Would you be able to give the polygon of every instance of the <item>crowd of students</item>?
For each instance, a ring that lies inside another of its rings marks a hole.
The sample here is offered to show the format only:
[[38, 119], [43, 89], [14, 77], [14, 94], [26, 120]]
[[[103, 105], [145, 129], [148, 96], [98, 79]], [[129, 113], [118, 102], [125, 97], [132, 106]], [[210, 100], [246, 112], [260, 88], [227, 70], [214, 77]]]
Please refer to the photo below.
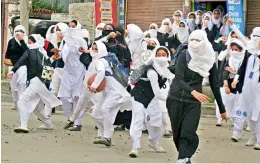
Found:
[[[199, 144], [199, 138], [196, 133], [200, 119], [201, 103], [209, 103], [209, 98], [201, 92], [203, 83], [209, 83], [216, 100], [218, 126], [222, 126], [222, 120], [230, 118], [233, 124], [233, 133], [232, 140], [238, 142], [242, 134], [244, 122], [247, 122], [252, 132], [252, 136], [246, 145], [253, 146], [255, 150], [260, 150], [260, 50], [260, 27], [255, 27], [251, 34], [250, 39], [243, 35], [226, 14], [221, 7], [209, 12], [198, 11], [189, 13], [186, 21], [181, 11], [177, 10], [173, 15], [173, 22], [168, 18], [164, 19], [159, 27], [153, 22], [144, 33], [136, 24], [128, 24], [126, 30], [111, 24], [99, 23], [96, 28], [94, 42], [90, 43], [91, 39], [87, 30], [82, 28], [80, 23], [74, 20], [68, 24], [60, 23], [50, 27], [45, 38], [36, 33], [27, 37], [24, 27], [19, 24], [14, 30], [14, 36], [9, 40], [6, 55], [5, 64], [9, 66], [8, 78], [12, 79], [11, 86], [14, 104], [13, 108], [19, 110], [21, 123], [19, 128], [13, 130], [18, 133], [29, 133], [27, 126], [29, 115], [33, 112], [44, 124], [38, 128], [50, 130], [54, 128], [51, 122], [51, 113], [55, 113], [55, 107], [61, 105], [67, 120], [63, 128], [72, 131], [81, 131], [81, 121], [86, 111], [92, 116], [96, 123], [97, 137], [93, 143], [110, 147], [114, 130], [129, 130], [132, 141], [132, 150], [128, 155], [134, 158], [138, 156], [138, 151], [141, 147], [140, 140], [143, 132], [148, 132], [149, 146], [158, 153], [167, 152], [159, 145], [163, 127], [165, 137], [172, 137], [179, 154], [177, 163], [189, 163]], [[130, 74], [129, 82], [127, 86], [116, 76], [117, 72], [108, 59], [113, 53], [121, 66]], [[55, 69], [50, 80], [44, 76]], [[149, 62], [145, 62], [144, 55], [148, 53]], [[94, 75], [96, 76], [90, 85], [89, 80]], [[98, 89], [105, 80], [102, 91]]]

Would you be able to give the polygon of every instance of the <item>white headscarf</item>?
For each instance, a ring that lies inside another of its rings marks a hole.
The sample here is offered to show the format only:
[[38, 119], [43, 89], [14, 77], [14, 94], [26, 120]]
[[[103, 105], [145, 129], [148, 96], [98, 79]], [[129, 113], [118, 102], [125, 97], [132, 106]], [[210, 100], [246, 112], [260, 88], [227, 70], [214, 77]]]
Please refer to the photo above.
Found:
[[81, 25], [77, 20], [77, 26], [74, 28], [68, 28], [64, 33], [64, 39], [66, 43], [66, 45], [67, 45], [71, 47], [79, 47], [79, 39], [83, 39], [82, 35], [81, 34]]
[[97, 38], [101, 36], [102, 34], [102, 30], [98, 30], [98, 28], [104, 28], [106, 24], [104, 23], [99, 23], [96, 28], [95, 31], [95, 38]]
[[[229, 50], [230, 57], [228, 63], [229, 61], [229, 66], [231, 67], [233, 71], [237, 72], [242, 63], [243, 62], [246, 50], [246, 48], [244, 44], [238, 39], [235, 38], [231, 40], [230, 44], [233, 43], [235, 43], [242, 47], [242, 51], [240, 52], [236, 51], [232, 51], [231, 47]], [[230, 48], [230, 45], [229, 46]]]
[[143, 40], [144, 38], [144, 34], [142, 30], [137, 25], [133, 24], [128, 24], [127, 27], [129, 40], [128, 41], [128, 47], [132, 54], [134, 53], [143, 52], [145, 46], [142, 45]]
[[[203, 12], [200, 10], [198, 10], [195, 12], [196, 18], [195, 22], [198, 26], [199, 22], [201, 22], [202, 18], [202, 14]], [[201, 14], [201, 15], [198, 15], [198, 12], [202, 13]]]
[[220, 15], [219, 19], [215, 19], [214, 16], [214, 14], [212, 14], [212, 20], [213, 24], [217, 25], [218, 29], [220, 27], [222, 19], [222, 13], [220, 9], [215, 9], [214, 8], [213, 13], [216, 11], [219, 11]]
[[182, 22], [185, 26], [184, 28], [179, 27], [178, 29], [177, 36], [180, 42], [183, 43], [187, 41], [188, 41], [189, 35], [189, 29], [185, 21], [181, 21], [179, 24], [179, 26]]
[[[179, 28], [178, 29], [179, 23], [178, 24], [176, 20], [177, 20], [178, 18], [179, 22], [185, 20], [183, 19], [183, 15], [182, 11], [178, 10], [174, 12], [173, 17], [174, 23], [173, 21], [172, 28], [172, 32], [171, 32], [173, 35], [169, 34], [171, 35], [170, 38], [172, 36], [177, 33]], [[177, 12], [180, 13], [181, 17], [177, 17], [175, 16]]]
[[45, 57], [47, 57], [47, 53], [44, 49], [43, 46], [44, 48], [44, 38], [39, 34], [31, 34], [33, 35], [29, 35], [32, 36], [35, 40], [36, 42], [33, 44], [29, 44], [27, 45], [29, 49], [39, 49], [39, 51], [43, 54], [44, 54]]
[[81, 32], [82, 37], [84, 38], [88, 38], [88, 44], [90, 44], [90, 35], [88, 30], [86, 29], [82, 29]]
[[154, 48], [156, 48], [160, 47], [160, 43], [159, 43], [158, 39], [154, 38], [150, 38], [150, 39], [149, 38], [147, 42], [151, 40], [152, 42], [153, 40], [156, 44], [156, 47]]
[[[155, 69], [158, 74], [163, 77], [169, 79], [173, 79], [174, 77], [174, 75], [170, 72], [168, 68], [169, 66], [169, 62], [171, 59], [171, 54], [169, 50], [165, 47], [164, 46], [160, 46], [156, 48], [154, 52], [153, 64], [152, 64], [154, 69]], [[159, 48], [162, 48], [168, 52], [168, 58], [164, 57], [156, 57], [156, 53]]]
[[[208, 23], [208, 29], [211, 31], [213, 27], [212, 18], [210, 14], [209, 13], [205, 13], [203, 16], [203, 20], [202, 21], [203, 25], [202, 26], [202, 30], [205, 30], [205, 23]], [[207, 20], [206, 19], [207, 16], [209, 19], [209, 21]]]
[[[195, 30], [190, 34], [188, 42], [188, 52], [190, 53], [191, 59], [188, 65], [188, 68], [195, 72], [199, 73], [202, 77], [208, 77], [209, 75], [209, 71], [212, 67], [215, 61], [215, 53], [213, 49], [212, 45], [208, 40], [206, 33], [202, 30]], [[197, 39], [201, 41], [199, 42], [194, 40], [192, 39]]]
[[[21, 25], [17, 25], [14, 29], [14, 33], [13, 37], [19, 45], [21, 45], [19, 40], [17, 39], [16, 35], [18, 34], [22, 35], [21, 34], [23, 35], [23, 39], [27, 45], [28, 39], [27, 35], [26, 37], [26, 32], [25, 27]], [[25, 33], [17, 32], [16, 31], [20, 30], [24, 32]]]
[[92, 56], [92, 60], [94, 60], [94, 61], [108, 55], [107, 49], [105, 45], [102, 41], [95, 41], [93, 44], [95, 43], [96, 44], [98, 49], [98, 53], [94, 53], [92, 50], [91, 48], [90, 50], [90, 55]]
[[[152, 23], [149, 27], [150, 34], [151, 38], [156, 38], [157, 37], [158, 25], [156, 23]], [[155, 28], [156, 29], [151, 29], [151, 26], [154, 26]]]
[[52, 28], [55, 28], [55, 25], [51, 25], [48, 29], [46, 33], [46, 37], [45, 35], [46, 39], [46, 40], [51, 41], [51, 40], [53, 36], [52, 34], [55, 34], [55, 32], [53, 33], [51, 33]]
[[[188, 15], [187, 20], [187, 24], [191, 32], [194, 31], [196, 27], [196, 22], [195, 24], [196, 19], [196, 14], [194, 12], [190, 12]], [[194, 14], [195, 15], [195, 19], [191, 19], [188, 17], [192, 14]]]
[[[57, 23], [54, 28], [54, 33], [51, 38], [50, 42], [52, 43], [55, 48], [58, 48], [58, 43], [57, 45], [58, 41], [57, 38], [59, 33], [60, 33], [64, 34], [67, 29], [68, 29], [68, 25], [64, 23], [60, 22], [61, 23]], [[57, 31], [57, 26], [60, 30], [61, 31]], [[47, 34], [46, 37], [47, 39]]]
[[256, 48], [258, 48], [260, 41], [260, 37], [256, 37], [259, 36], [260, 36], [260, 27], [255, 27], [252, 32], [250, 38], [251, 40], [248, 42], [247, 47], [248, 51], [252, 54], [256, 54], [258, 52], [256, 51], [260, 51]]
[[[167, 33], [169, 28], [172, 28], [172, 24], [169, 18], [167, 18], [163, 20], [161, 24], [161, 26], [158, 30], [160, 33], [165, 34]], [[167, 22], [169, 25], [168, 26], [163, 24]], [[172, 33], [171, 37], [172, 35], [173, 37], [173, 33], [172, 32], [174, 31], [170, 32]]]

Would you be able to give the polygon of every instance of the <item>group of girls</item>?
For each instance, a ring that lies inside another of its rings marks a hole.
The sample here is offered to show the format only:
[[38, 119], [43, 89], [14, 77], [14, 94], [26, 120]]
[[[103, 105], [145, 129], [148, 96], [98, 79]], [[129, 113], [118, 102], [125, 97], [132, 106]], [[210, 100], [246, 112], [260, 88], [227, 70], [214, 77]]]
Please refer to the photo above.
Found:
[[[49, 29], [45, 37], [33, 34], [27, 37], [24, 27], [19, 25], [15, 29], [14, 37], [9, 40], [5, 62], [11, 68], [8, 77], [12, 80], [11, 84], [15, 107], [20, 111], [21, 126], [13, 130], [18, 133], [29, 133], [27, 126], [30, 113], [34, 112], [43, 124], [39, 129], [52, 130], [51, 115], [54, 107], [61, 105], [67, 120], [63, 128], [72, 131], [81, 131], [81, 121], [85, 112], [89, 113], [96, 123], [97, 135], [93, 143], [111, 147], [114, 130], [129, 130], [132, 141], [132, 149], [128, 156], [134, 158], [139, 156], [140, 142], [143, 130], [146, 129], [148, 133], [149, 146], [157, 153], [166, 153], [160, 144], [164, 124], [164, 137], [172, 136], [176, 147], [179, 153], [177, 163], [189, 163], [199, 144], [199, 138], [196, 133], [200, 119], [201, 103], [209, 103], [209, 98], [201, 92], [203, 83], [207, 78], [215, 98], [219, 117], [222, 121], [228, 117], [232, 119], [234, 127], [232, 140], [237, 142], [241, 137], [244, 121], [248, 120], [252, 132], [252, 136], [246, 145], [253, 146], [255, 150], [260, 150], [260, 102], [256, 100], [260, 95], [260, 77], [259, 73], [260, 65], [260, 26], [254, 29], [249, 39], [242, 35], [238, 29], [224, 12], [223, 8], [219, 7], [211, 12], [198, 11], [189, 13], [187, 20], [185, 20], [181, 11], [177, 10], [173, 15], [173, 24], [169, 18], [164, 19], [159, 29], [156, 23], [149, 25], [149, 30], [144, 32], [136, 24], [128, 24], [126, 30], [111, 24], [99, 23], [96, 28], [94, 41], [91, 45], [88, 31], [82, 28], [78, 20], [73, 20], [69, 24], [59, 23]], [[146, 64], [145, 70], [140, 74], [139, 80], [134, 83], [129, 82], [128, 86], [123, 85], [114, 75], [114, 70], [107, 58], [112, 52], [124, 68], [132, 73], [129, 78]], [[42, 73], [47, 65], [54, 67], [54, 72], [50, 81], [43, 80]], [[148, 51], [151, 55], [148, 64], [143, 62], [143, 56]], [[100, 92], [98, 89], [105, 79], [104, 89]], [[89, 78], [95, 75], [94, 81], [90, 85]], [[229, 34], [229, 27], [233, 30]], [[114, 129], [114, 124], [118, 126]]]

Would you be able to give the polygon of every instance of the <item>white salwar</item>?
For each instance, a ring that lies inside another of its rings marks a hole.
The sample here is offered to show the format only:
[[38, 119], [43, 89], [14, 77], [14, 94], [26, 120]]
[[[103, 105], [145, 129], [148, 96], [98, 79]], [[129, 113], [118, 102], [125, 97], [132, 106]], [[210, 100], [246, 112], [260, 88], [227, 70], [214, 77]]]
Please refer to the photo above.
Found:
[[48, 90], [44, 84], [38, 77], [34, 77], [34, 78], [30, 80], [30, 84], [22, 94], [18, 102], [18, 108], [20, 113], [21, 125], [22, 128], [27, 128], [28, 121], [29, 117], [32, 112], [44, 123], [46, 127], [48, 127], [52, 126], [51, 122], [50, 117], [48, 117], [43, 109], [44, 108], [44, 104], [49, 107], [52, 108], [58, 106], [62, 104], [60, 100], [54, 95], [50, 92]]
[[95, 103], [94, 101], [94, 108], [91, 116], [93, 117], [97, 124], [99, 132], [98, 133], [99, 136], [109, 139], [111, 139], [114, 131], [113, 125], [117, 114], [120, 109], [121, 109], [123, 105], [130, 103], [130, 96], [129, 94], [123, 86], [112, 76], [105, 76], [105, 71], [109, 71], [112, 75], [113, 73], [110, 66], [107, 61], [103, 58], [99, 58], [99, 59], [95, 61], [95, 65], [96, 71], [97, 72], [93, 74], [97, 74], [96, 78], [92, 84], [91, 86], [95, 88], [97, 88], [93, 86], [97, 86], [99, 85], [97, 81], [101, 82], [104, 77], [106, 81], [106, 85], [104, 90], [102, 96], [98, 97], [99, 101]]

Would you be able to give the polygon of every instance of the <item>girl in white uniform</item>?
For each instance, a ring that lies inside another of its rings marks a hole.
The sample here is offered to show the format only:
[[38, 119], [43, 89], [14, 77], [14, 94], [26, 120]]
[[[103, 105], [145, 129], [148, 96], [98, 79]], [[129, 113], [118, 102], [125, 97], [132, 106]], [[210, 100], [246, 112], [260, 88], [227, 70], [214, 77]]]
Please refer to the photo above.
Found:
[[160, 146], [159, 141], [161, 136], [162, 122], [162, 110], [159, 105], [159, 100], [165, 101], [167, 97], [167, 93], [165, 95], [161, 89], [165, 83], [167, 79], [173, 79], [174, 76], [168, 69], [169, 64], [168, 64], [170, 53], [166, 47], [160, 47], [155, 51], [157, 56], [153, 59], [153, 63], [144, 74], [133, 89], [131, 93], [133, 98], [132, 103], [132, 121], [130, 129], [130, 134], [132, 139], [133, 145], [132, 150], [129, 155], [129, 156], [134, 158], [138, 156], [138, 149], [140, 149], [140, 141], [142, 133], [143, 124], [145, 123], [148, 130], [149, 136], [148, 140], [150, 141], [149, 146], [154, 149], [158, 153], [165, 153], [166, 151]]
[[250, 126], [252, 134], [252, 136], [249, 140], [246, 145], [249, 146], [254, 146], [254, 149], [259, 150], [260, 150], [260, 105], [259, 101], [260, 89], [259, 90], [260, 84], [260, 32], [260, 27], [255, 27], [251, 35], [251, 39], [248, 43], [247, 45], [248, 51], [252, 54], [248, 59], [248, 61], [244, 71], [244, 76], [243, 75], [243, 71], [239, 72], [237, 76], [238, 77], [239, 77], [237, 81], [235, 79], [233, 86], [235, 87], [240, 79], [244, 77], [244, 84], [243, 88], [242, 97], [242, 106], [245, 111], [241, 111], [244, 117], [249, 118], [250, 120]]
[[108, 73], [113, 75], [112, 69], [107, 61], [104, 57], [108, 55], [106, 47], [101, 41], [97, 41], [92, 44], [92, 48], [90, 52], [92, 58], [92, 62], [89, 67], [95, 67], [93, 74], [96, 74], [96, 78], [89, 88], [90, 91], [95, 93], [97, 88], [104, 78], [106, 81], [106, 85], [102, 95], [97, 102], [94, 102], [94, 108], [92, 114], [92, 116], [96, 122], [98, 126], [98, 135], [103, 138], [98, 138], [93, 144], [102, 144], [106, 146], [111, 146], [111, 140], [114, 130], [113, 126], [116, 116], [118, 112], [122, 107], [122, 106], [126, 104], [130, 104], [131, 100], [130, 95], [122, 85], [112, 76], [107, 76], [107, 72]]
[[[13, 66], [9, 66], [8, 70], [10, 71], [23, 54], [28, 47], [27, 46], [28, 38], [25, 33], [26, 33], [24, 26], [20, 25], [19, 25], [15, 27], [14, 31], [14, 35], [8, 42], [8, 44], [5, 59], [9, 59], [11, 62]], [[17, 103], [21, 95], [25, 90], [26, 89], [26, 85], [27, 69], [25, 65], [23, 66], [21, 66], [14, 75], [11, 81], [11, 87], [13, 100], [14, 104], [12, 109], [16, 109], [17, 107]]]
[[38, 128], [52, 130], [53, 126], [50, 119], [46, 114], [44, 110], [44, 104], [51, 108], [61, 105], [61, 101], [57, 97], [47, 90], [46, 86], [43, 82], [44, 80], [41, 75], [42, 75], [43, 65], [45, 62], [45, 65], [51, 65], [52, 60], [58, 60], [57, 55], [53, 55], [52, 58], [48, 58], [46, 51], [45, 52], [43, 48], [44, 44], [44, 39], [38, 34], [34, 34], [29, 37], [29, 42], [28, 46], [30, 50], [26, 50], [24, 54], [15, 65], [11, 72], [8, 74], [8, 78], [12, 78], [14, 73], [16, 73], [19, 68], [23, 65], [26, 65], [28, 72], [27, 78], [28, 86], [21, 96], [17, 104], [18, 105], [18, 109], [20, 113], [21, 126], [13, 130], [17, 133], [28, 133], [29, 131], [27, 127], [28, 122], [30, 114], [33, 112], [44, 124]]
[[[75, 109], [75, 108], [77, 104], [83, 88], [83, 80], [85, 73], [85, 66], [79, 61], [81, 52], [79, 52], [79, 48], [83, 47], [84, 49], [88, 49], [86, 41], [84, 40], [80, 34], [81, 30], [81, 25], [76, 21], [74, 20], [70, 22], [70, 27], [64, 34], [64, 41], [66, 42], [62, 42], [60, 47], [61, 51], [62, 58], [65, 64], [63, 70], [60, 87], [59, 90], [58, 95], [63, 103], [62, 107], [65, 113], [65, 116], [69, 119]], [[83, 111], [74, 124], [76, 126], [71, 128], [81, 128], [81, 119], [83, 115]]]

